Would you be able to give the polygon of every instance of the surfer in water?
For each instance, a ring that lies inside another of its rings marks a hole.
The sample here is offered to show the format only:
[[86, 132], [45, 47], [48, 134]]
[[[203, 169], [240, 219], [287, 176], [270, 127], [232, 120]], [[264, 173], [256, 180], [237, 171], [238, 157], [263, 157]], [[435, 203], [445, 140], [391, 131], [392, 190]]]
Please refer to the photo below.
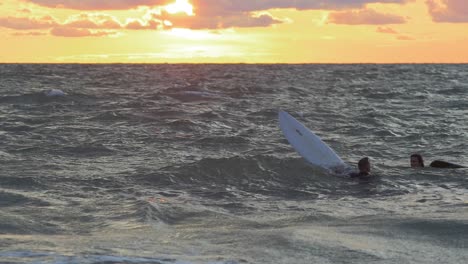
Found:
[[[434, 160], [436, 161], [431, 162], [429, 166], [431, 167], [438, 168], [465, 168], [465, 167], [460, 165], [451, 163], [444, 161], [438, 160]], [[419, 168], [424, 167], [424, 161], [421, 155], [419, 154], [412, 154], [410, 157], [410, 164], [412, 168]]]
[[412, 168], [424, 167], [424, 161], [421, 155], [419, 154], [412, 154], [410, 157], [410, 164]]
[[368, 178], [370, 177], [370, 173], [371, 167], [370, 162], [368, 157], [366, 157], [359, 160], [358, 165], [359, 172], [354, 172], [350, 174], [350, 177], [353, 178], [358, 178], [363, 179]]

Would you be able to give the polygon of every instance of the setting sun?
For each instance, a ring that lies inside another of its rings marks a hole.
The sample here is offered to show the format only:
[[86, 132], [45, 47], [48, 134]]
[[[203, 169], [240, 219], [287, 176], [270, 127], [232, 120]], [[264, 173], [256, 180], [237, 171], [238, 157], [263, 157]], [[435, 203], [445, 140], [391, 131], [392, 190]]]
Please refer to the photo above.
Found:
[[165, 9], [168, 13], [172, 14], [179, 13], [185, 13], [190, 16], [193, 16], [193, 6], [187, 1], [189, 0], [176, 0], [176, 2], [172, 4], [166, 6]]

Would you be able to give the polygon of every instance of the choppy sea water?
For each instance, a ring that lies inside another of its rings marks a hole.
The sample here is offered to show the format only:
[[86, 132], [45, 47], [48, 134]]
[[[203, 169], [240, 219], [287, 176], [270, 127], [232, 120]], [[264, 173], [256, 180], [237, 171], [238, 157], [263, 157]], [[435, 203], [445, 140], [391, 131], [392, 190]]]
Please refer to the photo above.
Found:
[[[355, 263], [468, 263], [468, 169], [409, 169], [409, 155], [418, 151], [425, 157], [426, 164], [437, 158], [468, 166], [468, 65], [112, 65], [0, 65], [0, 263]], [[353, 166], [363, 155], [371, 158], [374, 180], [367, 182], [332, 176], [307, 165], [284, 139], [278, 127], [277, 116], [280, 109], [286, 110], [318, 134], [346, 161]], [[44, 93], [52, 89], [62, 90], [66, 96], [48, 97]]]

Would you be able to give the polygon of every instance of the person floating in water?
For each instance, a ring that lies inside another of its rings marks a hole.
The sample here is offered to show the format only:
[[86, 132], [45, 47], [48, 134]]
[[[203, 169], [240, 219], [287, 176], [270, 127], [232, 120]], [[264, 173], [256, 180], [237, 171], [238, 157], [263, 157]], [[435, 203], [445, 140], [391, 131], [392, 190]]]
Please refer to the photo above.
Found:
[[424, 167], [424, 161], [421, 155], [419, 154], [412, 154], [410, 157], [410, 166], [414, 168], [423, 167]]
[[368, 178], [370, 177], [370, 173], [371, 167], [370, 162], [368, 157], [366, 157], [359, 160], [358, 165], [359, 172], [354, 172], [350, 174], [350, 177], [353, 178], [358, 178], [363, 179]]
[[[451, 163], [444, 161], [438, 160], [434, 160], [436, 161], [431, 162], [429, 166], [431, 167], [438, 168], [465, 168], [465, 167], [460, 165]], [[411, 167], [416, 168], [420, 167], [424, 167], [424, 161], [421, 155], [419, 154], [412, 154], [410, 157], [410, 163]]]

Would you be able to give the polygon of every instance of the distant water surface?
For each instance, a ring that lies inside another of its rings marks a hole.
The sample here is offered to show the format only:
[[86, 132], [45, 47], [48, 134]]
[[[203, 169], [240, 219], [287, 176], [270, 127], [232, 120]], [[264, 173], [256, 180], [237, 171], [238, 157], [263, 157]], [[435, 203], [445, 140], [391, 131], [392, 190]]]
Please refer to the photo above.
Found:
[[[468, 169], [409, 169], [409, 155], [417, 152], [424, 156], [427, 164], [436, 158], [468, 166], [468, 65], [86, 65], [0, 64], [0, 263], [388, 263], [468, 263]], [[353, 165], [362, 157], [370, 156], [375, 177], [370, 183], [332, 176], [308, 166], [284, 139], [278, 127], [277, 116], [280, 109], [286, 110], [319, 135], [346, 161]], [[62, 90], [65, 96], [46, 96], [51, 89]]]

